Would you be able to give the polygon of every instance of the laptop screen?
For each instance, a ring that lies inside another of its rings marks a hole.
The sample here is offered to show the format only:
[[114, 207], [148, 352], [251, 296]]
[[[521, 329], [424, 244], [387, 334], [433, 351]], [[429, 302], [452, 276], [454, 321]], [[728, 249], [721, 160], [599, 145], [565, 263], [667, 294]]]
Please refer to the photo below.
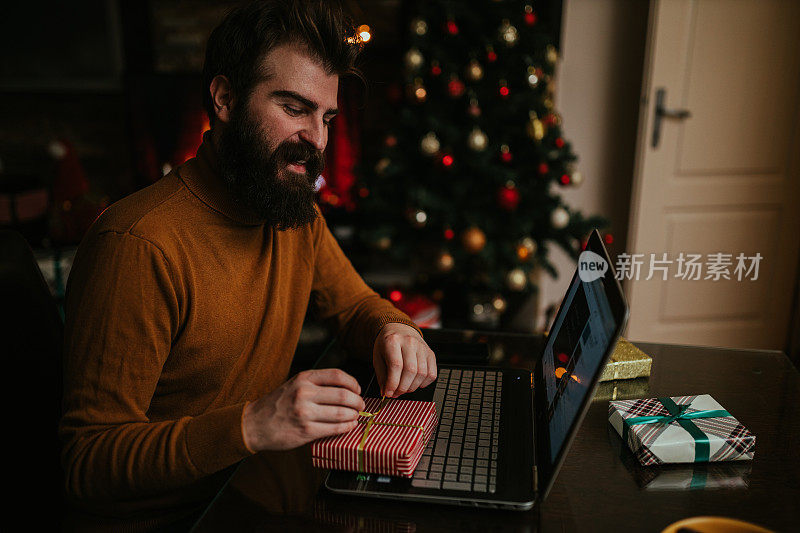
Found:
[[542, 363], [545, 386], [550, 455], [551, 461], [555, 461], [580, 410], [593, 378], [604, 358], [608, 344], [615, 334], [616, 324], [602, 280], [598, 279], [587, 283], [576, 276], [562, 305], [568, 310], [559, 316], [553, 326], [544, 351]]
[[534, 372], [535, 438], [540, 497], [544, 498], [552, 486], [559, 468], [589, 406], [592, 392], [596, 386], [603, 366], [610, 354], [627, 319], [628, 309], [619, 283], [615, 277], [610, 259], [597, 230], [592, 232], [548, 336], [547, 342]]

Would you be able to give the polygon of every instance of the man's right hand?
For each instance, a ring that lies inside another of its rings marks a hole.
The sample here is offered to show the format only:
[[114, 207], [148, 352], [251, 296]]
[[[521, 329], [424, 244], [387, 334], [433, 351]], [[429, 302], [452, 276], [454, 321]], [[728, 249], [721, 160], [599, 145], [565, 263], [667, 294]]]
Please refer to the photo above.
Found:
[[365, 404], [360, 395], [361, 389], [354, 377], [338, 369], [320, 369], [301, 372], [273, 391], [248, 404], [244, 410], [242, 428], [245, 443], [251, 451], [292, 449], [317, 439], [350, 431], [357, 425], [358, 412], [364, 410]]

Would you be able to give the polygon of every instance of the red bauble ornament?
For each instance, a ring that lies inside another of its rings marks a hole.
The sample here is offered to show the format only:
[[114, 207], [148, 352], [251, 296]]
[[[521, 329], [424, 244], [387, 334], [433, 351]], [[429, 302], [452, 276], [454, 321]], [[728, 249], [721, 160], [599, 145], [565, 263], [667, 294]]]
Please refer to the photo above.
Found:
[[612, 234], [611, 233], [607, 233], [604, 237], [604, 240], [607, 245], [611, 245], [614, 241], [614, 238]]
[[561, 148], [564, 146], [565, 142], [561, 137], [557, 137], [555, 141], [555, 145], [559, 148]]
[[490, 62], [495, 62], [497, 59], [497, 54], [491, 49], [489, 49], [487, 53], [487, 61]]
[[399, 302], [403, 297], [403, 295], [401, 291], [397, 290], [392, 290], [389, 294], [389, 299], [394, 302]]
[[567, 174], [563, 174], [560, 178], [560, 182], [564, 185], [568, 185], [570, 182], [570, 176]]
[[538, 170], [541, 175], [546, 175], [549, 171], [549, 166], [545, 163], [540, 163]]
[[451, 35], [457, 35], [459, 31], [457, 24], [453, 20], [449, 20], [446, 24], [446, 28], [447, 32]]
[[449, 81], [448, 86], [448, 90], [449, 94], [453, 97], [459, 97], [463, 94], [465, 90], [465, 86], [464, 82], [459, 79], [455, 77]]
[[524, 18], [525, 23], [529, 26], [531, 26], [535, 24], [537, 20], [536, 14], [533, 12], [529, 12], [531, 13], [525, 13]]
[[431, 74], [434, 76], [438, 76], [441, 74], [442, 70], [440, 66], [438, 65], [433, 65], [431, 68]]
[[444, 231], [444, 238], [447, 240], [451, 240], [455, 237], [455, 233], [452, 229], [448, 228]]
[[497, 199], [499, 205], [504, 209], [510, 211], [516, 209], [519, 203], [520, 199], [519, 191], [515, 187], [507, 186], [503, 186], [498, 190]]
[[512, 161], [513, 157], [511, 153], [509, 152], [501, 152], [501, 160], [506, 163], [510, 163]]
[[453, 164], [454, 160], [452, 156], [448, 154], [447, 154], [442, 157], [441, 161], [442, 163], [445, 167], [449, 167]]
[[500, 87], [499, 92], [502, 97], [507, 97], [509, 94], [509, 88], [506, 86], [504, 85]]

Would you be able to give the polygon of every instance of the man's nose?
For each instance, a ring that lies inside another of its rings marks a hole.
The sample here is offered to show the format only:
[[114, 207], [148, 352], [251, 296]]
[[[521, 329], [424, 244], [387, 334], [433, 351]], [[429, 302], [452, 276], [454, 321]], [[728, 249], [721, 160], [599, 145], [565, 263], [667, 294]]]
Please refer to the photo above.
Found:
[[321, 152], [325, 149], [327, 141], [327, 130], [322, 120], [311, 118], [300, 133], [300, 138], [312, 145], [316, 149]]

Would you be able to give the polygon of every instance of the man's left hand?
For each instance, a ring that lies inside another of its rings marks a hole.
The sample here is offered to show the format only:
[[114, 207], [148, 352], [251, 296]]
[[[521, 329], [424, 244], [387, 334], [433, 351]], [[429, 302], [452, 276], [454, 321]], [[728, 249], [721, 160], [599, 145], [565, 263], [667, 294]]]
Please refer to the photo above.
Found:
[[373, 364], [381, 391], [386, 397], [395, 397], [429, 385], [437, 378], [437, 369], [435, 355], [416, 329], [405, 324], [397, 323], [388, 323], [381, 329], [375, 342], [373, 350]]

